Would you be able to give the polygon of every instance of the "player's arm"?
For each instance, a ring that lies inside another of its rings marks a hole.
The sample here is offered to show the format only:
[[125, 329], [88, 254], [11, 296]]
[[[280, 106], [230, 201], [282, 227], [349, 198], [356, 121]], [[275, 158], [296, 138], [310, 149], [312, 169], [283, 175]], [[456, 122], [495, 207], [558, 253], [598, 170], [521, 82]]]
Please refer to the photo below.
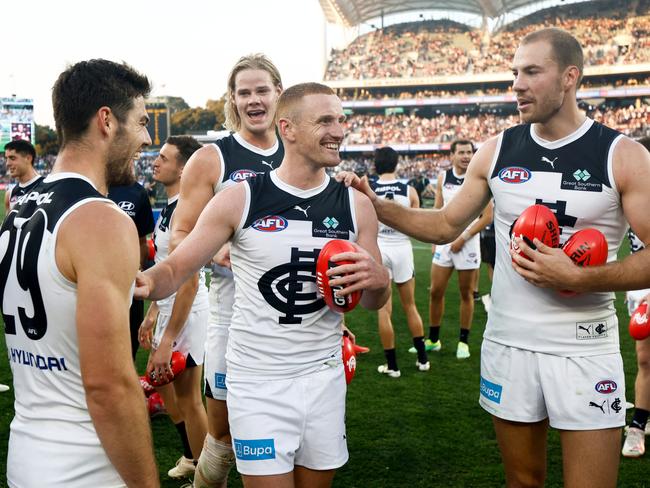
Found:
[[140, 268], [143, 268], [148, 258], [149, 251], [147, 241], [147, 236], [139, 236], [138, 239], [139, 254], [139, 258]]
[[436, 209], [442, 209], [444, 205], [444, 200], [442, 190], [444, 182], [444, 172], [440, 172], [437, 178], [437, 184], [435, 192], [434, 207]]
[[[185, 239], [195, 226], [200, 214], [214, 195], [214, 184], [221, 178], [221, 162], [218, 151], [211, 144], [198, 149], [190, 158], [183, 169], [178, 202], [173, 215], [169, 248], [170, 253]], [[177, 335], [182, 329], [187, 320], [198, 289], [199, 279], [197, 272], [178, 288], [169, 323], [161, 342], [150, 363], [159, 370], [163, 370], [167, 374], [171, 374], [168, 368], [172, 345]]]
[[514, 257], [513, 267], [528, 281], [538, 286], [584, 292], [637, 290], [650, 287], [650, 221], [647, 217], [647, 210], [650, 206], [650, 154], [641, 144], [624, 137], [617, 145], [614, 151], [613, 166], [614, 177], [621, 197], [622, 206], [625, 217], [640, 239], [646, 244], [646, 248], [621, 260], [603, 266], [583, 267], [576, 266], [561, 249], [553, 249], [536, 240], [537, 252], [524, 244], [523, 250], [532, 260]]
[[138, 330], [138, 340], [140, 345], [145, 349], [149, 350], [152, 346], [153, 334], [153, 330], [156, 323], [159, 311], [157, 302], [151, 302], [146, 314]]
[[393, 228], [424, 242], [429, 242], [438, 244], [451, 242], [478, 216], [488, 203], [490, 197], [490, 193], [487, 181], [487, 176], [496, 148], [496, 137], [486, 142], [475, 154], [470, 164], [463, 184], [458, 192], [452, 200], [440, 210], [422, 209], [412, 209], [388, 200], [377, 198], [370, 188], [366, 179], [360, 179], [349, 173], [337, 175], [337, 179], [353, 186], [367, 195], [373, 203], [379, 220]]
[[10, 193], [12, 193], [8, 190], [6, 190], [5, 193], [4, 198], [5, 216], [9, 213], [10, 199]]
[[417, 193], [417, 192], [414, 187], [410, 186], [407, 186], [408, 191], [409, 205], [412, 208], [419, 208], [420, 206], [419, 199]]
[[360, 193], [355, 191], [355, 209], [357, 224], [357, 242], [360, 252], [350, 253], [343, 253], [333, 256], [333, 262], [348, 259], [354, 261], [354, 264], [345, 265], [331, 269], [327, 272], [328, 276], [341, 275], [341, 277], [330, 281], [331, 286], [343, 285], [342, 296], [358, 290], [363, 290], [360, 303], [366, 309], [375, 310], [381, 308], [389, 297], [390, 283], [388, 271], [382, 264], [381, 254], [377, 245], [378, 223], [373, 207], [367, 197]]
[[460, 251], [463, 248], [464, 244], [477, 234], [488, 225], [491, 223], [493, 216], [493, 202], [490, 200], [478, 219], [467, 229], [460, 234], [450, 245], [450, 250], [455, 253]]
[[131, 300], [131, 288], [139, 265], [136, 229], [131, 220], [116, 207], [103, 202], [93, 202], [80, 207], [64, 221], [59, 232], [56, 250], [56, 261], [62, 273], [77, 285], [76, 319], [80, 368], [88, 409], [99, 438], [110, 460], [128, 486], [149, 487], [158, 486], [158, 473], [153, 454], [151, 430], [142, 392], [132, 360], [129, 333], [129, 308]]
[[[147, 370], [147, 373], [154, 370], [166, 380], [171, 382], [173, 375], [170, 366], [173, 345], [177, 337], [183, 329], [186, 323], [188, 318], [199, 287], [199, 274], [195, 273], [179, 288], [179, 292], [175, 297], [170, 318], [168, 323], [157, 347], [150, 358]], [[172, 228], [173, 226], [174, 216], [172, 216]]]
[[229, 240], [238, 226], [245, 207], [247, 186], [237, 184], [221, 192], [212, 198], [200, 216], [193, 230], [166, 259], [143, 273], [138, 274], [136, 296], [157, 300], [169, 296], [176, 290], [214, 256], [219, 249]]

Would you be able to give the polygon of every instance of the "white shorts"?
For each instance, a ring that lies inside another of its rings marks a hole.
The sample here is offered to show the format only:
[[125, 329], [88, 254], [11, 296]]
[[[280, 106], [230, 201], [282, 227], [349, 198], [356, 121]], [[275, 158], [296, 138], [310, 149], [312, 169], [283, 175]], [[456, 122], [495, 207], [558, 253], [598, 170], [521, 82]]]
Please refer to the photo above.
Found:
[[213, 274], [211, 280], [209, 292], [210, 306], [210, 319], [205, 347], [205, 362], [204, 366], [205, 384], [205, 396], [217, 400], [226, 401], [227, 394], [226, 379], [226, 352], [229, 333], [229, 326], [234, 298], [235, 287], [233, 279]]
[[314, 373], [284, 380], [245, 381], [239, 380], [228, 380], [228, 404], [230, 428], [238, 472], [247, 475], [272, 475], [288, 473], [297, 465], [316, 470], [326, 470], [338, 468], [347, 462], [348, 456], [345, 427], [345, 404], [346, 388], [342, 362], [334, 366], [324, 365], [322, 369]]
[[381, 253], [383, 265], [388, 269], [391, 279], [398, 284], [404, 283], [410, 280], [414, 277], [414, 261], [412, 247], [410, 242], [399, 245], [386, 245], [379, 242], [379, 248]]
[[445, 268], [453, 267], [457, 270], [470, 270], [479, 269], [481, 264], [480, 243], [480, 236], [477, 234], [466, 242], [458, 253], [452, 253], [450, 250], [451, 244], [437, 245], [433, 256], [432, 263]]
[[552, 427], [563, 430], [594, 430], [619, 427], [625, 425], [625, 381], [622, 359], [619, 353], [580, 357], [568, 357], [545, 354], [506, 346], [484, 339], [481, 351], [480, 405], [492, 415], [505, 420], [530, 423], [548, 418]]
[[[204, 309], [197, 311], [191, 311], [183, 328], [174, 342], [172, 350], [182, 352], [187, 358], [187, 366], [201, 365], [204, 361], [204, 357], [208, 319], [208, 310]], [[160, 342], [171, 317], [171, 314], [162, 313], [159, 313], [153, 342], [155, 349]]]

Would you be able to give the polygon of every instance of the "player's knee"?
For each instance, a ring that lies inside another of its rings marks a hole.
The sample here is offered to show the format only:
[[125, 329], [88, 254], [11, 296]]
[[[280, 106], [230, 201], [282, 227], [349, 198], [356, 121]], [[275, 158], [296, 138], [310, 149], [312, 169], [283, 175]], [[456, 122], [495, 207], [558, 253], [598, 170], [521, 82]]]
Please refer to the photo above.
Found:
[[208, 435], [197, 464], [194, 483], [194, 488], [213, 488], [221, 485], [227, 478], [230, 470], [235, 462], [235, 455], [230, 445], [219, 441]]
[[650, 375], [650, 351], [642, 351], [644, 352], [637, 351], [637, 358], [638, 370], [645, 375]]
[[431, 287], [430, 292], [430, 297], [432, 301], [439, 302], [443, 300], [444, 299], [445, 291], [443, 288], [437, 287]]

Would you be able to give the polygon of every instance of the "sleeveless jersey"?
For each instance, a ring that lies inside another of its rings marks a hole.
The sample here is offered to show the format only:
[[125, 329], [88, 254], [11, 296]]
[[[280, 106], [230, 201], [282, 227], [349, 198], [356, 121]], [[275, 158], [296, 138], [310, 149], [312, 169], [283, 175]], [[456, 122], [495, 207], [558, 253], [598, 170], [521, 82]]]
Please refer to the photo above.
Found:
[[555, 212], [561, 230], [560, 241], [564, 242], [577, 230], [593, 227], [603, 232], [608, 242], [609, 261], [614, 261], [627, 227], [612, 170], [613, 150], [623, 136], [617, 132], [588, 119], [574, 133], [558, 141], [548, 142], [536, 135], [531, 125], [521, 125], [506, 130], [499, 136], [496, 153], [489, 175], [489, 185], [495, 200], [496, 263], [492, 291], [492, 304], [484, 337], [509, 346], [562, 356], [583, 356], [615, 352], [619, 351], [617, 323], [612, 293], [585, 293], [565, 298], [555, 290], [539, 288], [527, 282], [513, 270], [508, 250], [511, 226], [526, 207], [535, 204], [544, 204]]
[[326, 175], [322, 184], [310, 190], [301, 190], [282, 182], [274, 171], [249, 180], [246, 185], [247, 199], [241, 222], [232, 239], [231, 248], [231, 259], [235, 280], [235, 302], [226, 357], [229, 378], [281, 379], [311, 373], [321, 368], [326, 361], [341, 359], [340, 327], [342, 315], [329, 309], [317, 292], [315, 266], [320, 249], [331, 239], [356, 240], [358, 231], [354, 211], [353, 192]]
[[[443, 179], [442, 193], [443, 201], [443, 206], [447, 205], [460, 189], [465, 180], [465, 174], [461, 175], [457, 175], [452, 167], [445, 171]], [[469, 228], [476, 220], [467, 227]]]
[[[408, 194], [409, 185], [394, 179], [392, 180], [376, 180], [371, 183], [371, 187], [378, 196], [385, 199], [392, 200], [406, 207], [410, 207], [410, 200]], [[380, 222], [378, 232], [378, 243], [383, 245], [388, 244], [399, 244], [410, 243], [409, 237], [402, 233]]]
[[[156, 249], [155, 260], [156, 264], [167, 258], [169, 253], [169, 243], [171, 235], [171, 221], [178, 202], [178, 195], [169, 199], [167, 204], [161, 212], [155, 227], [153, 236], [155, 249]], [[207, 289], [203, 272], [199, 272], [199, 286], [191, 310], [193, 312], [204, 310], [208, 307], [208, 298]], [[176, 292], [170, 296], [157, 302], [160, 312], [164, 314], [171, 315], [176, 294]]]
[[[221, 167], [221, 179], [215, 183], [213, 190], [215, 194], [227, 187], [265, 173], [277, 168], [281, 163], [284, 156], [284, 148], [279, 138], [270, 149], [261, 149], [249, 143], [238, 134], [234, 133], [217, 141], [214, 145], [220, 155]], [[222, 325], [229, 325], [232, 317], [232, 297], [228, 290], [232, 284], [232, 275], [229, 269], [225, 268], [212, 273], [210, 292], [210, 322]]]
[[644, 244], [633, 231], [631, 228], [628, 231], [628, 237], [630, 245], [630, 249], [631, 253], [635, 253], [645, 248]]
[[15, 386], [15, 415], [12, 422], [9, 446], [10, 458], [8, 473], [10, 484], [18, 486], [37, 486], [44, 482], [49, 486], [124, 486], [122, 481], [103, 450], [89, 414], [80, 370], [76, 323], [76, 284], [69, 281], [59, 271], [55, 259], [55, 249], [58, 230], [65, 218], [82, 205], [96, 201], [114, 204], [101, 195], [85, 177], [72, 173], [60, 173], [49, 176], [17, 200], [14, 210], [9, 213], [0, 231], [0, 290], [7, 348]]
[[30, 192], [32, 188], [36, 186], [44, 177], [40, 175], [38, 175], [33, 178], [24, 184], [20, 183], [13, 185], [10, 191], [9, 204], [9, 210], [12, 210], [16, 204], [19, 198], [26, 194]]

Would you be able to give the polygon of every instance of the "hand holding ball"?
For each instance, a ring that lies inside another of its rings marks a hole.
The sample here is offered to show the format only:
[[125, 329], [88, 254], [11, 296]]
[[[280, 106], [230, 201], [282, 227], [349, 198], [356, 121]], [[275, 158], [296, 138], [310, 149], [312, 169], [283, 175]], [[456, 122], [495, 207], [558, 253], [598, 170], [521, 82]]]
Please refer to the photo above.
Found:
[[537, 249], [532, 240], [536, 238], [548, 246], [556, 248], [559, 244], [559, 228], [556, 216], [548, 207], [540, 204], [535, 204], [525, 209], [514, 223], [511, 230], [511, 247], [513, 251], [528, 259], [516, 243], [514, 238], [518, 237], [524, 240], [532, 249]]
[[650, 336], [650, 325], [647, 314], [648, 310], [648, 302], [644, 302], [633, 312], [629, 325], [629, 334], [636, 340], [643, 340]]
[[333, 310], [342, 313], [348, 312], [355, 308], [361, 297], [361, 292], [357, 291], [345, 296], [337, 296], [336, 292], [342, 290], [343, 286], [338, 286], [334, 287], [330, 286], [330, 281], [339, 276], [327, 276], [327, 270], [348, 264], [354, 264], [354, 262], [346, 260], [334, 262], [330, 259], [335, 255], [347, 252], [357, 252], [357, 249], [348, 241], [335, 239], [328, 242], [321, 250], [316, 263], [316, 272], [317, 284], [319, 292], [323, 297], [327, 305]]
[[[177, 351], [173, 351], [171, 357], [170, 364], [170, 368], [175, 378], [184, 371], [186, 364], [186, 358], [181, 352]], [[160, 386], [164, 385], [170, 382], [158, 376], [154, 370], [149, 373], [149, 381], [152, 386]]]

